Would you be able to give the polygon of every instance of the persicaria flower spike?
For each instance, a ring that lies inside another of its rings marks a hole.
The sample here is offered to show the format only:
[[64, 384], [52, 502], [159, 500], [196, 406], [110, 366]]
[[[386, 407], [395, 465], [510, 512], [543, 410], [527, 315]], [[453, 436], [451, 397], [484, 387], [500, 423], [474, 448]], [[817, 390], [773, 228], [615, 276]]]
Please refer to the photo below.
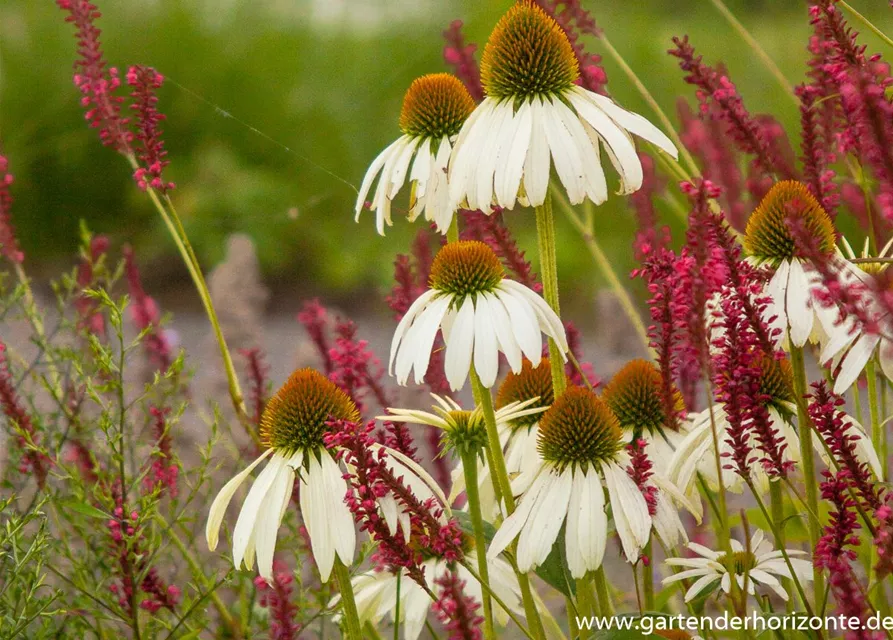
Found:
[[24, 255], [19, 246], [12, 221], [12, 215], [11, 211], [13, 199], [9, 188], [14, 180], [13, 175], [8, 172], [8, 159], [0, 153], [0, 253], [12, 263], [23, 263]]
[[227, 507], [238, 488], [261, 462], [270, 459], [255, 481], [244, 502], [233, 533], [233, 557], [235, 566], [251, 569], [257, 554], [259, 574], [270, 582], [273, 577], [273, 556], [277, 535], [294, 483], [295, 473], [299, 475], [300, 507], [311, 543], [311, 549], [323, 583], [328, 580], [336, 555], [348, 566], [353, 560], [356, 537], [351, 513], [343, 500], [347, 490], [342, 471], [325, 446], [324, 437], [330, 420], [359, 421], [360, 416], [353, 401], [333, 383], [320, 373], [311, 369], [298, 369], [269, 401], [261, 419], [260, 435], [267, 448], [257, 459], [225, 485], [212, 503], [205, 533], [212, 552], [217, 546], [220, 527]]
[[494, 206], [512, 210], [518, 201], [523, 205], [541, 206], [546, 198], [552, 162], [572, 204], [578, 204], [587, 198], [598, 205], [608, 198], [606, 179], [598, 157], [602, 144], [621, 178], [620, 193], [631, 193], [642, 187], [643, 170], [630, 135], [636, 134], [676, 158], [678, 152], [668, 137], [644, 118], [621, 108], [609, 98], [575, 84], [580, 74], [575, 51], [558, 23], [531, 0], [520, 0], [503, 17], [493, 31], [484, 50], [481, 65], [481, 80], [487, 96], [466, 121], [455, 145], [449, 171], [451, 202], [458, 206], [492, 213]]
[[517, 560], [520, 571], [529, 571], [543, 563], [550, 552], [563, 524], [568, 567], [572, 576], [578, 579], [601, 566], [607, 543], [608, 524], [604, 491], [607, 487], [615, 527], [628, 560], [635, 563], [649, 538], [652, 521], [646, 500], [626, 470], [630, 459], [623, 446], [623, 432], [617, 419], [605, 402], [587, 388], [571, 387], [566, 390], [541, 417], [539, 424], [539, 450], [543, 458], [537, 468], [528, 472], [533, 478], [513, 514], [506, 519], [494, 537], [487, 556], [496, 557], [517, 537]]
[[484, 386], [489, 388], [495, 384], [499, 365], [499, 352], [504, 353], [512, 370], [519, 373], [522, 366], [522, 355], [537, 365], [542, 357], [542, 332], [556, 341], [565, 360], [568, 347], [564, 326], [559, 318], [540, 296], [527, 287], [504, 277], [504, 270], [499, 259], [490, 247], [480, 241], [460, 241], [445, 245], [438, 253], [432, 264], [429, 281], [430, 288], [414, 302], [398, 324], [391, 346], [389, 370], [401, 384], [406, 384], [410, 371], [414, 369], [416, 383], [421, 384], [427, 371], [432, 349], [438, 330], [442, 330], [445, 344], [445, 373], [451, 389], [456, 392], [463, 387], [472, 363]]
[[383, 236], [385, 224], [391, 225], [391, 205], [408, 177], [411, 187], [409, 206], [409, 220], [413, 221], [424, 211], [426, 220], [434, 222], [440, 232], [446, 234], [456, 209], [450, 205], [447, 183], [447, 167], [455, 139], [462, 125], [474, 109], [474, 101], [461, 81], [453, 75], [440, 73], [422, 76], [414, 81], [405, 95], [399, 122], [403, 135], [390, 145], [375, 158], [367, 171], [359, 191], [355, 209], [357, 221], [366, 203], [366, 198], [374, 181], [378, 178], [378, 184], [369, 208], [376, 213], [376, 229]]

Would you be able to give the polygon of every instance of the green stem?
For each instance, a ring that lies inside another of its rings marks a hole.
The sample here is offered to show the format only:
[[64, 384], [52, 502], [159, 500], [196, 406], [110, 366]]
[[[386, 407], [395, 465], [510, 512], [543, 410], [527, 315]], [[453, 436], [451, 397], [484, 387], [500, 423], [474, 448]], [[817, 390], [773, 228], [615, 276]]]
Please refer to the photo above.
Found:
[[652, 548], [652, 539], [650, 539], [643, 550], [643, 555], [647, 557], [649, 561], [647, 565], [643, 565], [643, 579], [644, 607], [646, 611], [655, 611], [654, 588], [654, 566]]
[[[490, 392], [482, 383], [473, 366], [470, 371], [470, 377], [475, 395], [483, 413], [487, 433], [488, 447], [492, 455], [492, 463], [491, 470], [494, 486], [502, 496], [505, 504], [506, 511], [510, 516], [515, 510], [515, 503], [500, 441]], [[527, 620], [532, 635], [539, 640], [545, 639], [545, 632], [532, 592], [527, 574], [516, 570]]]
[[333, 574], [338, 584], [341, 601], [344, 624], [346, 632], [344, 636], [350, 640], [362, 640], [362, 632], [348, 568], [336, 557], [333, 568]]
[[[865, 369], [867, 382], [867, 389], [871, 430], [871, 438], [875, 449], [883, 454], [883, 445], [882, 426], [879, 412], [877, 379], [876, 366], [873, 359], [869, 359]], [[886, 475], [879, 480], [886, 481]], [[885, 456], [881, 458], [886, 460]]]
[[594, 580], [600, 608], [600, 615], [609, 617], [614, 615], [614, 608], [608, 587], [603, 565], [594, 572]]
[[465, 480], [468, 509], [471, 518], [475, 541], [475, 548], [482, 591], [484, 622], [484, 637], [489, 639], [496, 638], [493, 622], [492, 605], [490, 594], [489, 572], [486, 553], [487, 547], [483, 523], [478, 485], [477, 456], [473, 451], [461, 455]]
[[[541, 273], [543, 284], [543, 297], [555, 313], [560, 317], [560, 310], [558, 286], [555, 230], [551, 199], [551, 190], [547, 190], [545, 199], [542, 205], [535, 208]], [[553, 339], [549, 338], [549, 351], [555, 399], [559, 397], [566, 387], [566, 380], [563, 355], [558, 346]]]
[[[804, 477], [807, 507], [813, 513], [818, 514], [818, 483], [815, 472], [812, 432], [808, 425], [809, 419], [804, 399], [807, 393], [806, 384], [806, 376], [803, 352], [802, 348], [791, 345], [791, 359], [794, 381], [794, 389], [797, 406], [801, 460]], [[813, 571], [814, 579], [814, 607], [817, 611], [821, 606], [824, 596], [824, 574], [820, 568], [814, 567]], [[821, 535], [821, 529], [819, 521], [813, 518], [808, 518], [808, 529], [811, 548], [814, 549]]]
[[889, 46], [893, 47], [893, 40], [882, 31], [862, 14], [855, 9], [848, 3], [843, 0], [839, 0], [838, 4], [852, 14], [861, 23]]
[[779, 68], [758, 42], [726, 6], [722, 0], [710, 0], [713, 4], [739, 35], [750, 47], [764, 66], [783, 89], [787, 95], [799, 104], [798, 100], [793, 92], [792, 87]]
[[864, 424], [863, 409], [862, 410], [861, 394], [859, 390], [858, 379], [857, 382], [852, 385], [853, 397], [855, 416], [857, 420], [860, 424]]
[[598, 607], [596, 596], [593, 586], [591, 576], [588, 575], [576, 580], [577, 612], [579, 616], [593, 616], [600, 613]]
[[[769, 482], [770, 490], [770, 505], [771, 515], [778, 531], [778, 542], [781, 547], [785, 544], [784, 525], [784, 493], [781, 479]], [[781, 579], [782, 585], [787, 592], [790, 592], [790, 581], [786, 579]], [[793, 599], [789, 599], [787, 605], [789, 612], [793, 612]]]

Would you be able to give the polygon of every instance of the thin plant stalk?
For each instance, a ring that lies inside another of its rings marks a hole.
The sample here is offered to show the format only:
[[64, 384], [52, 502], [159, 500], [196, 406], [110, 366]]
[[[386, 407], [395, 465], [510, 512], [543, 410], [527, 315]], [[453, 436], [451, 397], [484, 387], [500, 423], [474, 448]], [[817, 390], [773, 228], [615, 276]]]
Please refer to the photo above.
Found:
[[348, 568], [343, 563], [340, 559], [336, 558], [333, 567], [333, 574], [338, 584], [341, 602], [344, 623], [346, 633], [345, 636], [349, 640], [363, 640], [362, 631]]
[[[801, 465], [803, 470], [807, 505], [809, 510], [813, 513], [818, 514], [818, 483], [815, 472], [815, 466], [813, 448], [813, 435], [809, 425], [809, 419], [804, 399], [807, 393], [805, 368], [803, 352], [802, 348], [791, 345], [791, 361], [792, 365], [794, 390], [797, 401], [797, 407], [801, 460]], [[815, 610], [819, 609], [824, 598], [824, 573], [819, 567], [814, 567], [814, 600]], [[821, 535], [821, 528], [818, 519], [808, 518], [808, 527], [810, 546], [814, 550]]]
[[882, 30], [872, 23], [869, 19], [854, 8], [847, 2], [843, 0], [838, 0], [838, 4], [850, 13], [868, 29], [889, 46], [893, 47], [893, 39], [886, 35]]
[[[491, 469], [494, 486], [502, 494], [507, 514], [511, 515], [515, 510], [515, 503], [499, 437], [490, 390], [483, 385], [473, 366], [469, 372], [474, 394], [484, 415], [488, 442], [487, 446], [492, 456], [493, 465]], [[544, 640], [545, 632], [532, 592], [528, 576], [524, 573], [516, 570], [525, 610], [525, 614], [533, 636], [539, 640]]]
[[478, 563], [481, 584], [485, 587], [482, 591], [484, 622], [484, 638], [491, 639], [496, 637], [494, 629], [488, 565], [486, 552], [487, 546], [484, 530], [479, 491], [478, 487], [477, 456], [475, 452], [468, 452], [461, 456], [465, 480], [468, 509], [472, 524], [475, 541], [475, 550]]
[[[883, 427], [881, 420], [879, 411], [877, 378], [876, 365], [873, 359], [869, 359], [865, 369], [867, 384], [867, 390], [871, 428], [871, 437], [874, 447], [881, 452], [883, 460], [886, 460], [886, 453], [883, 449], [883, 437], [882, 433]], [[886, 469], [881, 469], [884, 474], [880, 481], [886, 481]]]
[[748, 45], [754, 52], [759, 60], [777, 82], [785, 91], [786, 95], [790, 98], [799, 106], [799, 101], [793, 92], [792, 86], [786, 78], [780, 69], [753, 36], [743, 25], [728, 8], [722, 0], [711, 0], [712, 3], [738, 34]]
[[643, 563], [643, 593], [644, 607], [646, 611], [655, 611], [654, 588], [654, 566], [652, 554], [652, 541], [651, 537], [643, 550], [643, 555], [649, 559], [647, 564]]
[[593, 580], [594, 581], [599, 604], [600, 615], [608, 617], [614, 615], [614, 609], [607, 582], [604, 567], [600, 566], [594, 573]]
[[588, 575], [576, 580], [577, 608], [577, 615], [584, 616], [591, 616], [600, 614], [598, 607], [596, 595], [592, 585], [591, 577]]
[[557, 197], [560, 207], [575, 228], [579, 231], [597, 266], [606, 279], [645, 348], [651, 350], [647, 329], [629, 293], [621, 282], [616, 272], [596, 239], [594, 234], [579, 217], [561, 192], [559, 191]]
[[[558, 286], [555, 229], [551, 198], [551, 190], [547, 190], [545, 199], [542, 205], [535, 208], [540, 264], [543, 286], [543, 297], [555, 313], [560, 317], [560, 308]], [[550, 362], [554, 392], [554, 397], [558, 398], [566, 387], [566, 379], [563, 362], [563, 355], [554, 339], [548, 338]]]

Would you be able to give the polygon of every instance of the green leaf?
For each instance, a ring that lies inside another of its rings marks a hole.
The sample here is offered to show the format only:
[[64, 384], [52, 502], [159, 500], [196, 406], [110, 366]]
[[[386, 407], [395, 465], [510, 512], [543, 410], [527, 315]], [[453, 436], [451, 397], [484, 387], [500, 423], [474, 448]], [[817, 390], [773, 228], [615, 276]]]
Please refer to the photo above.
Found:
[[112, 518], [111, 516], [97, 508], [85, 503], [72, 500], [65, 500], [61, 502], [61, 506], [65, 509], [90, 517], [107, 520]]
[[546, 560], [536, 569], [535, 573], [548, 584], [567, 597], [571, 598], [575, 598], [575, 581], [570, 575], [565, 566], [564, 559], [565, 555], [564, 550], [564, 527], [562, 527], [562, 532], [559, 534], [557, 542], [553, 546]]
[[[464, 511], [453, 511], [453, 516], [458, 523], [462, 532], [473, 538], [475, 537], [474, 530], [470, 514]], [[489, 522], [483, 521], [484, 536], [487, 543], [491, 542], [496, 532], [496, 528]]]

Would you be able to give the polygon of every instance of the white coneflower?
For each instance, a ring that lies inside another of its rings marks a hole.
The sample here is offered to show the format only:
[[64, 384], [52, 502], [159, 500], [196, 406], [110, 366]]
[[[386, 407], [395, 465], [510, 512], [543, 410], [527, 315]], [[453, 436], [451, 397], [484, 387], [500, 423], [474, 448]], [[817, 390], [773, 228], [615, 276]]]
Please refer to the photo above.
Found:
[[422, 76], [414, 81], [405, 95], [399, 122], [403, 135], [385, 149], [371, 164], [360, 187], [356, 205], [357, 221], [366, 203], [366, 197], [375, 179], [380, 178], [369, 208], [376, 213], [376, 229], [383, 236], [385, 224], [391, 225], [391, 204], [408, 178], [411, 185], [409, 204], [409, 220], [414, 220], [424, 211], [426, 220], [433, 222], [442, 233], [446, 233], [457, 207], [451, 206], [447, 181], [447, 167], [455, 138], [464, 122], [474, 109], [475, 103], [459, 79], [449, 74], [440, 73]]
[[[461, 460], [451, 473], [453, 482], [448, 502], [452, 503], [465, 488], [465, 480], [461, 458], [465, 451], [480, 452], [488, 444], [483, 410], [478, 407], [471, 411], [465, 410], [453, 399], [432, 394], [438, 406], [434, 406], [434, 413], [412, 409], [389, 408], [389, 415], [377, 417], [379, 420], [426, 425], [441, 429], [444, 443], [448, 449], [456, 451]], [[496, 499], [488, 465], [484, 460], [479, 460], [478, 473], [478, 486], [482, 512], [488, 519], [493, 519], [499, 515], [499, 506]], [[523, 402], [513, 402], [496, 410], [496, 420], [500, 424], [529, 417], [544, 412], [545, 408], [534, 406], [536, 398]]]
[[[721, 404], [716, 404], [711, 407], [688, 417], [686, 421], [688, 434], [677, 445], [668, 466], [668, 478], [688, 496], [696, 493], [695, 481], [700, 472], [712, 490], [718, 490], [720, 480], [717, 476], [716, 455], [713, 438], [713, 428], [715, 424], [722, 472], [722, 482], [724, 487], [737, 493], [744, 489], [744, 479], [728, 466], [726, 459], [733, 449], [727, 434], [729, 426], [728, 418]], [[760, 383], [760, 394], [764, 396], [770, 424], [778, 433], [780, 441], [786, 445], [783, 454], [784, 461], [798, 462], [800, 455], [799, 436], [790, 422], [796, 410], [790, 361], [767, 357], [762, 360]], [[769, 478], [761, 464], [752, 464], [749, 471], [755, 487], [762, 495], [769, 490]], [[758, 441], [753, 429], [748, 434], [751, 450], [758, 451]]]
[[[397, 613], [397, 576], [387, 571], [368, 571], [351, 579], [361, 623], [369, 622], [376, 625], [387, 617], [396, 625], [403, 625], [403, 640], [416, 640], [424, 628], [430, 607], [433, 602], [428, 592], [412, 579], [404, 568], [400, 578], [400, 597], [399, 620], [395, 620]], [[524, 617], [520, 588], [512, 567], [502, 558], [488, 559], [489, 584], [494, 593], [517, 616]], [[424, 580], [429, 590], [436, 592], [437, 588], [436, 582], [450, 571], [450, 565], [442, 559], [429, 558], [423, 562]], [[459, 578], [465, 583], [464, 592], [479, 603], [484, 600], [480, 583], [462, 564], [456, 563], [455, 568]], [[500, 605], [495, 605], [493, 610], [496, 623], [502, 626], [508, 625], [509, 617]], [[465, 555], [465, 562], [479, 575], [476, 553], [472, 550]], [[329, 605], [334, 606], [340, 599], [337, 595]]]
[[821, 341], [834, 332], [838, 314], [836, 310], [823, 306], [816, 297], [814, 290], [818, 277], [811, 265], [799, 255], [795, 240], [788, 226], [788, 219], [798, 219], [803, 225], [806, 232], [814, 236], [820, 251], [830, 254], [834, 251], [835, 230], [831, 219], [805, 185], [796, 181], [780, 181], [772, 187], [748, 219], [743, 244], [751, 262], [758, 266], [772, 268], [772, 275], [764, 291], [771, 300], [763, 316], [768, 320], [774, 317], [771, 327], [781, 329], [782, 341], [786, 336], [794, 346], [801, 347], [810, 339]]
[[549, 183], [552, 162], [572, 205], [588, 198], [597, 205], [607, 200], [608, 190], [598, 151], [603, 147], [620, 176], [620, 193], [631, 193], [642, 187], [643, 170], [630, 134], [636, 134], [676, 158], [678, 151], [666, 135], [641, 116], [623, 109], [609, 98], [574, 84], [579, 76], [578, 63], [564, 30], [531, 0], [523, 0], [515, 4], [498, 23], [486, 44], [481, 63], [481, 81], [487, 95], [465, 123], [454, 148], [449, 171], [451, 202], [489, 213], [495, 205], [511, 210], [519, 200], [523, 205], [542, 206]]
[[[516, 561], [521, 572], [527, 572], [544, 563], [561, 529], [565, 524], [565, 546], [568, 568], [573, 578], [581, 578], [602, 565], [608, 534], [608, 517], [604, 507], [610, 505], [614, 524], [627, 558], [632, 562], [637, 561], [649, 538], [652, 521], [646, 501], [626, 470], [630, 458], [624, 450], [623, 433], [616, 418], [605, 403], [590, 390], [570, 386], [539, 420], [539, 451], [543, 458], [538, 468], [532, 471], [533, 479], [513, 514], [504, 521], [494, 537], [487, 557], [496, 557], [517, 537]], [[609, 497], [605, 500], [605, 486]]]
[[472, 363], [484, 386], [489, 388], [496, 382], [499, 365], [499, 351], [504, 353], [513, 371], [520, 371], [523, 356], [538, 364], [542, 356], [542, 333], [553, 338], [564, 357], [568, 350], [564, 327], [559, 317], [538, 294], [517, 282], [504, 278], [505, 272], [500, 260], [487, 244], [476, 241], [457, 241], [443, 246], [433, 261], [430, 274], [430, 288], [412, 304], [398, 325], [391, 346], [389, 370], [401, 384], [406, 384], [410, 371], [415, 369], [415, 382], [421, 383], [427, 370], [432, 349], [438, 330], [442, 330], [445, 344], [445, 374], [452, 390], [457, 391], [463, 387]]
[[255, 480], [242, 506], [233, 534], [233, 557], [236, 568], [252, 568], [256, 554], [260, 576], [271, 581], [273, 558], [278, 530], [293, 489], [295, 474], [299, 476], [301, 513], [310, 539], [312, 552], [323, 582], [328, 580], [336, 555], [347, 566], [353, 561], [356, 538], [353, 518], [343, 499], [347, 491], [341, 468], [324, 446], [323, 437], [330, 419], [357, 421], [361, 418], [353, 401], [331, 381], [313, 369], [296, 370], [268, 403], [261, 419], [260, 435], [267, 448], [255, 461], [226, 484], [212, 503], [206, 527], [208, 546], [213, 551], [218, 543], [219, 531], [226, 509], [238, 488], [261, 462], [269, 457], [267, 465]]
[[[859, 377], [872, 357], [876, 355], [882, 371], [888, 379], [893, 380], [893, 319], [869, 296], [863, 296], [862, 302], [870, 314], [877, 318], [881, 329], [875, 332], [865, 332], [853, 315], [847, 316], [835, 329], [821, 351], [820, 362], [839, 364], [839, 370], [834, 382], [833, 390], [837, 394], [844, 394]], [[871, 281], [887, 269], [887, 263], [883, 260], [888, 259], [893, 239], [878, 254], [878, 262], [865, 262], [859, 263], [845, 262], [840, 275], [842, 286], [870, 287]], [[844, 248], [841, 256], [848, 261], [857, 257], [846, 239], [842, 237], [841, 242]], [[868, 238], [860, 258], [868, 259]]]
[[[731, 593], [731, 580], [733, 575], [740, 589], [744, 589], [746, 582], [748, 594], [755, 595], [757, 585], [768, 587], [782, 599], [788, 601], [788, 595], [778, 578], [794, 579], [781, 551], [773, 550], [772, 544], [766, 540], [762, 531], [757, 530], [751, 538], [749, 551], [737, 540], [731, 540], [732, 554], [721, 551], [714, 551], [697, 543], [689, 543], [688, 548], [701, 557], [693, 558], [668, 558], [664, 563], [670, 566], [686, 569], [664, 578], [663, 585], [686, 579], [697, 578], [685, 594], [685, 602], [690, 602], [706, 589], [717, 583], [726, 595]], [[791, 556], [804, 555], [805, 551], [785, 549], [795, 573], [800, 581], [804, 582], [813, 580], [812, 565], [810, 561]]]

